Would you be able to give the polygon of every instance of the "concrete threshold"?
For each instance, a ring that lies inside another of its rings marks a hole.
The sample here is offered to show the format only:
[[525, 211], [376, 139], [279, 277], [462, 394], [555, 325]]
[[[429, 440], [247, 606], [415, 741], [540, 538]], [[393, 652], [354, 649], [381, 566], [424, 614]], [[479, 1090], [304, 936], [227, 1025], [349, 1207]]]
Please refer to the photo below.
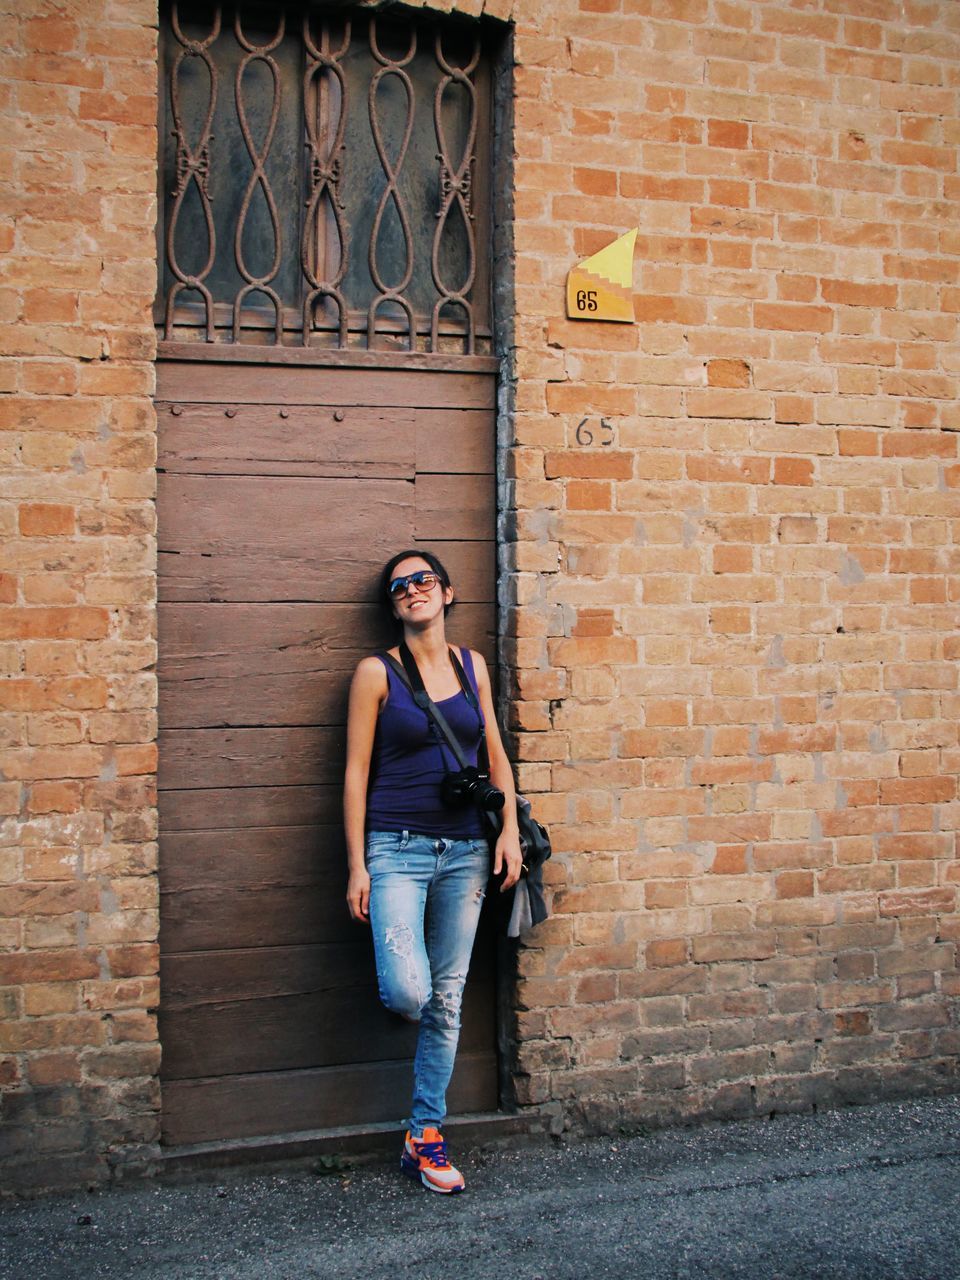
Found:
[[[153, 1176], [173, 1180], [185, 1180], [212, 1171], [249, 1166], [288, 1166], [308, 1162], [316, 1162], [331, 1172], [399, 1157], [403, 1129], [391, 1122], [356, 1127], [348, 1126], [200, 1143], [160, 1149], [157, 1161], [150, 1170]], [[495, 1147], [507, 1139], [515, 1143], [518, 1138], [540, 1138], [546, 1131], [545, 1120], [536, 1109], [519, 1114], [492, 1112], [448, 1117], [444, 1124], [444, 1136], [460, 1151], [480, 1147]]]

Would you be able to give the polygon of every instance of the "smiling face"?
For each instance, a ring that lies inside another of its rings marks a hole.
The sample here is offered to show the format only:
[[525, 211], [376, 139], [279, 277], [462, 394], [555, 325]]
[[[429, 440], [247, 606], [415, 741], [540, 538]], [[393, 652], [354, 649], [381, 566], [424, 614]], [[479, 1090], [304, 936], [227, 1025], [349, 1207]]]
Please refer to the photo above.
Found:
[[442, 618], [445, 608], [453, 601], [453, 591], [451, 587], [444, 588], [433, 567], [421, 556], [411, 556], [402, 560], [393, 567], [391, 581], [424, 571], [437, 577], [431, 586], [409, 583], [404, 595], [399, 598], [391, 597], [394, 616], [403, 624], [431, 622], [438, 616]]

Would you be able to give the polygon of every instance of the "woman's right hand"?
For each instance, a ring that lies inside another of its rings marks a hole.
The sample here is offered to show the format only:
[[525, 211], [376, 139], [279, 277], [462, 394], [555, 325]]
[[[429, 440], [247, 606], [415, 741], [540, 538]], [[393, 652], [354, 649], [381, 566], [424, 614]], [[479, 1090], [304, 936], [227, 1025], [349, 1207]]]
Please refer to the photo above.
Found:
[[347, 895], [347, 901], [351, 916], [356, 922], [369, 923], [369, 907], [370, 877], [365, 867], [350, 871], [348, 880]]

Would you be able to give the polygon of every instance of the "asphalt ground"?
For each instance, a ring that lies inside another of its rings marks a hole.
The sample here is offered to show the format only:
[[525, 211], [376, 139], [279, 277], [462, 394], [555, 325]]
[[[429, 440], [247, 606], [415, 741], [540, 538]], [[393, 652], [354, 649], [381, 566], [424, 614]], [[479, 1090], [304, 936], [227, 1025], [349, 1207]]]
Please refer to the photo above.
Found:
[[279, 1280], [419, 1277], [423, 1280], [579, 1280], [610, 1277], [633, 1280], [746, 1277], [768, 1280], [958, 1280], [960, 1276], [960, 1097], [951, 1096], [823, 1112], [510, 1149], [451, 1153], [468, 1178], [465, 1194], [445, 1197], [425, 1190], [392, 1167], [329, 1168], [331, 1161], [281, 1173], [242, 1171], [181, 1185], [157, 1183], [29, 1201], [7, 1201], [0, 1206], [0, 1276], [5, 1280]]

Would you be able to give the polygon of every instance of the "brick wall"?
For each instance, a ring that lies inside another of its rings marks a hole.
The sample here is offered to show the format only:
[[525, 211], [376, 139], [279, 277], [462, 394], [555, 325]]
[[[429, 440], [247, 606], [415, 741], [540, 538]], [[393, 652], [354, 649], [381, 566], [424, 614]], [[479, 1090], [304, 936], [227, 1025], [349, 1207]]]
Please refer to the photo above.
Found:
[[[553, 825], [555, 914], [520, 960], [520, 1096], [553, 1106], [558, 1120], [593, 1125], [757, 1111], [957, 1081], [957, 830], [960, 480], [958, 408], [960, 7], [955, 4], [844, 0], [789, 4], [708, 0], [583, 0], [519, 14], [516, 37], [517, 447], [509, 454], [511, 502], [519, 509], [507, 659], [515, 668], [522, 781]], [[570, 264], [637, 224], [636, 328], [564, 321], [562, 287]]]
[[3, 353], [0, 447], [4, 477], [0, 498], [0, 746], [0, 1085], [4, 1091], [0, 1146], [5, 1186], [68, 1185], [103, 1176], [109, 1164], [154, 1143], [158, 1132], [155, 788], [154, 493], [153, 340], [150, 309], [155, 289], [156, 40], [154, 4], [136, 0], [7, 3], [0, 4], [0, 108], [4, 120], [0, 156], [10, 215], [0, 229], [0, 341]]
[[[558, 1129], [734, 1113], [951, 1084], [957, 1064], [958, 595], [960, 591], [958, 415], [960, 6], [949, 2], [874, 0], [465, 0], [433, 6], [515, 20], [513, 295], [504, 424], [504, 644], [521, 778], [554, 833], [554, 915], [520, 955], [517, 1096], [552, 1109]], [[0, 959], [2, 1151], [11, 1185], [74, 1185], [151, 1150], [157, 1137], [153, 458], [151, 303], [155, 285], [155, 5], [138, 0], [0, 1], [1, 158], [15, 205], [0, 233], [2, 432]], [[572, 263], [636, 224], [636, 327], [563, 320], [563, 279]]]

